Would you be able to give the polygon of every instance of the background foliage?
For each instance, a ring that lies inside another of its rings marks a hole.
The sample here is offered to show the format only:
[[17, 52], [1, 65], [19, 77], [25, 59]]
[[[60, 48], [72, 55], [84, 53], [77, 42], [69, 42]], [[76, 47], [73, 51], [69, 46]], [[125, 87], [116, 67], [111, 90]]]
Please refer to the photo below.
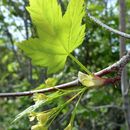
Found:
[[[23, 52], [17, 48], [14, 44], [19, 41], [27, 39], [31, 36], [35, 36], [35, 29], [32, 25], [30, 18], [24, 7], [29, 4], [27, 0], [1, 0], [0, 3], [0, 69], [0, 92], [14, 92], [21, 91], [30, 90], [35, 88], [41, 84], [48, 78], [46, 74], [46, 68], [42, 68], [32, 65], [31, 60], [25, 56]], [[104, 88], [97, 90], [90, 90], [83, 98], [78, 109], [75, 121], [75, 126], [80, 130], [125, 130], [125, 123], [124, 116], [123, 112], [121, 108], [122, 104], [122, 98], [120, 90], [120, 84], [118, 83], [111, 86], [105, 86]], [[73, 55], [86, 66], [91, 72], [95, 72], [100, 70], [108, 66], [113, 63], [119, 59], [119, 38], [117, 35], [113, 34], [98, 26], [94, 23], [86, 16], [83, 21], [86, 25], [86, 34], [85, 39], [83, 45], [76, 49]], [[0, 130], [18, 130], [20, 129], [25, 130], [30, 129], [30, 124], [27, 117], [24, 118], [20, 121], [14, 124], [10, 124], [15, 117], [15, 116], [27, 107], [34, 103], [30, 97], [23, 97], [19, 98], [10, 98], [0, 99]], [[110, 26], [114, 28], [118, 28], [119, 24], [119, 11], [118, 7], [119, 5], [116, 0], [86, 0], [86, 4], [91, 14], [100, 19], [105, 23]], [[49, 77], [56, 77], [58, 80], [58, 84], [70, 81], [74, 79], [80, 69], [74, 62], [68, 59], [68, 61], [63, 71], [54, 75], [49, 75]], [[66, 126], [75, 102], [75, 100], [69, 107], [62, 111], [49, 130], [62, 130]], [[130, 10], [130, 4], [129, 0], [127, 0], [127, 33], [130, 33], [130, 24], [129, 20]], [[61, 4], [63, 12], [65, 12], [68, 1], [66, 0], [59, 0], [60, 5]], [[66, 99], [62, 98], [53, 104], [46, 106], [48, 108], [57, 104], [61, 103]], [[128, 39], [126, 42], [128, 50], [130, 47], [129, 42]]]

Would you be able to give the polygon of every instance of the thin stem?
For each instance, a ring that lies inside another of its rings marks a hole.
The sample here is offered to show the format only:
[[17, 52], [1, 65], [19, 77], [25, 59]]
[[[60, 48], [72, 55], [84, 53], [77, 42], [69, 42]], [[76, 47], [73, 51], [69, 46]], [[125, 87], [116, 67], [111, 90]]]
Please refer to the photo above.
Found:
[[57, 116], [61, 111], [64, 107], [72, 101], [83, 92], [87, 89], [85, 88], [84, 87], [81, 91], [76, 94], [70, 99], [60, 106], [57, 108], [59, 108], [55, 114], [54, 114], [52, 119], [48, 125], [49, 127], [53, 121], [54, 121]]
[[92, 75], [92, 73], [80, 62], [71, 54], [69, 54], [69, 57], [79, 65], [84, 71], [90, 75]]
[[[105, 24], [101, 21], [93, 16], [89, 13], [87, 13], [89, 18], [99, 25], [103, 27], [111, 32], [112, 32], [126, 38], [130, 39], [130, 34], [125, 33], [118, 30], [114, 29], [109, 26]], [[88, 11], [87, 10], [87, 12], [88, 12]]]
[[76, 110], [83, 95], [86, 90], [86, 88], [84, 89], [83, 90], [78, 100], [72, 113], [72, 116], [70, 121], [72, 127], [73, 125], [74, 119], [76, 114]]

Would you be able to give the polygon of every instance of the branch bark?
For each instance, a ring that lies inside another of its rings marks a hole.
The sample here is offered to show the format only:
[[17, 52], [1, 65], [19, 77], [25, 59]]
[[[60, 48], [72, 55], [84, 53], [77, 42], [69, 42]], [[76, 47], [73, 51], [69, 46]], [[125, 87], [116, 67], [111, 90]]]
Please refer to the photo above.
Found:
[[[78, 78], [76, 80], [63, 84], [52, 87], [39, 90], [29, 91], [22, 92], [6, 93], [0, 93], [0, 96], [1, 98], [4, 97], [2, 98], [7, 97], [14, 97], [27, 96], [31, 96], [35, 93], [42, 93], [56, 91], [59, 89], [67, 89], [72, 87], [79, 86], [80, 84]], [[97, 72], [93, 74], [100, 77], [110, 73], [114, 71], [116, 72], [117, 70], [118, 74], [121, 70], [122, 72], [122, 70], [129, 61], [130, 63], [130, 52], [129, 52], [118, 61], [112, 65], [98, 72]], [[114, 83], [115, 83], [115, 82], [120, 80], [119, 75], [117, 75], [117, 77], [112, 78], [108, 78], [108, 80], [107, 84]]]

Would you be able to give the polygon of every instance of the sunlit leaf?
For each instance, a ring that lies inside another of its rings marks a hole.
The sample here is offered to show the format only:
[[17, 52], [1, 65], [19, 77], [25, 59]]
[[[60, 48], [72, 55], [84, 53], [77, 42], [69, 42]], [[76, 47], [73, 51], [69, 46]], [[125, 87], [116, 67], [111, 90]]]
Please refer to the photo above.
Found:
[[48, 73], [53, 73], [58, 71], [63, 68], [67, 57], [73, 50], [81, 44], [84, 38], [85, 32], [84, 34], [85, 29], [85, 25], [81, 25], [84, 14], [85, 13], [83, 5], [84, 4], [84, 0], [70, 0], [67, 10], [64, 15], [63, 17], [62, 15], [61, 8], [57, 1], [58, 0], [30, 0], [30, 6], [26, 8], [29, 12], [31, 16], [32, 20], [35, 25], [37, 29], [38, 37], [36, 38], [31, 38], [28, 40], [24, 41], [18, 46], [22, 49], [23, 49], [28, 56], [31, 57], [32, 61], [35, 65], [43, 66], [44, 67], [48, 67]]

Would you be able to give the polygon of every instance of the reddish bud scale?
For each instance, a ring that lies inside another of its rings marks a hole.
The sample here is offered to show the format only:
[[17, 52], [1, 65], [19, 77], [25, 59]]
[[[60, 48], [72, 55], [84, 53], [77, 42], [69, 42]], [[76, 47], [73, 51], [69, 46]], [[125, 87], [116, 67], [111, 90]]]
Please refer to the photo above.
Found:
[[116, 77], [114, 78], [104, 78], [104, 85], [113, 84], [121, 79], [119, 78], [121, 77]]

